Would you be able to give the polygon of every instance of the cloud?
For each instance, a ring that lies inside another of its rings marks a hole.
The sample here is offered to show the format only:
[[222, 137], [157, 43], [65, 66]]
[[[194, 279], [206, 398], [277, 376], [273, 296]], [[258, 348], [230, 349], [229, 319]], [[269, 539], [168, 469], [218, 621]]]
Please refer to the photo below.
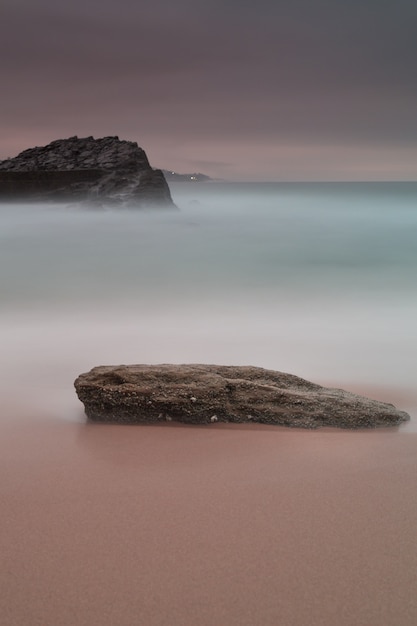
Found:
[[4, 0], [0, 52], [8, 61], [2, 80], [1, 121], [4, 133], [16, 147], [29, 136], [45, 137], [44, 141], [70, 134], [124, 134], [132, 139], [180, 148], [188, 142], [203, 145], [204, 141], [227, 140], [237, 146], [243, 136], [253, 146], [303, 143], [387, 146], [391, 145], [417, 146], [417, 87], [415, 75], [417, 6], [407, 1], [359, 0], [310, 0], [242, 2], [213, 0], [209, 3], [198, 0], [155, 0], [151, 2], [97, 0], [57, 3], [50, 0]]

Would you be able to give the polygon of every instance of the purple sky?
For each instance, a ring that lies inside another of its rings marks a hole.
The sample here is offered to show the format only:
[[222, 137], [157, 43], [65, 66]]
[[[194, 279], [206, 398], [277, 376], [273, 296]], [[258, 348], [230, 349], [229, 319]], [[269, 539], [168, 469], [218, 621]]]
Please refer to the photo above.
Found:
[[146, 151], [153, 166], [185, 172], [197, 171], [232, 180], [417, 180], [417, 3], [412, 0], [261, 0], [144, 0], [2, 0], [0, 13], [1, 94], [0, 99], [0, 159], [16, 155], [20, 150], [73, 135], [114, 135], [138, 142]]

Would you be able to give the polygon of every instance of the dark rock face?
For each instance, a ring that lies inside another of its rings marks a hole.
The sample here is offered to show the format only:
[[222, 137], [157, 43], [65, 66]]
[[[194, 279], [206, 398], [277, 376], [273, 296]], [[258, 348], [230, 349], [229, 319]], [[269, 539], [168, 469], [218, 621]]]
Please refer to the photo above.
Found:
[[78, 397], [85, 406], [86, 415], [93, 421], [125, 424], [176, 421], [191, 424], [208, 424], [214, 422], [254, 422], [308, 428], [331, 426], [346, 428], [372, 428], [399, 424], [409, 418], [408, 414], [398, 410], [392, 405], [379, 402], [338, 389], [325, 388], [292, 375], [249, 366], [181, 365], [122, 365], [94, 367], [90, 372], [82, 374], [74, 381]]
[[15, 158], [0, 162], [0, 199], [28, 199], [38, 201], [83, 201], [95, 205], [105, 204], [127, 206], [146, 206], [151, 205], [174, 206], [168, 185], [161, 170], [152, 170], [144, 150], [134, 142], [120, 140], [116, 137], [107, 137], [99, 139], [72, 137], [68, 139], [57, 140], [44, 147], [36, 147], [24, 151]]

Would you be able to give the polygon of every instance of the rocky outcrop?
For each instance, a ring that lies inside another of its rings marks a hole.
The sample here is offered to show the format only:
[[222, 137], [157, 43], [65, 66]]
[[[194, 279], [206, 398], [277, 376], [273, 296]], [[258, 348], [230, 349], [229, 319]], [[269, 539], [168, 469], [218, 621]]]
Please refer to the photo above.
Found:
[[144, 151], [134, 142], [119, 140], [118, 136], [98, 139], [92, 137], [80, 138], [75, 136], [68, 139], [56, 140], [46, 146], [31, 148], [20, 153], [17, 157], [0, 162], [0, 200], [27, 199], [37, 201], [81, 201], [96, 205], [137, 206], [173, 206], [170, 191], [162, 171], [152, 169]]
[[408, 414], [398, 410], [392, 405], [373, 400], [338, 389], [325, 388], [292, 375], [251, 366], [181, 365], [122, 365], [94, 367], [90, 372], [82, 374], [75, 381], [76, 394], [84, 405], [87, 417], [93, 421], [126, 424], [152, 423], [171, 420], [191, 424], [209, 424], [215, 422], [254, 422], [306, 428], [333, 426], [344, 428], [370, 428], [400, 424], [409, 418]]

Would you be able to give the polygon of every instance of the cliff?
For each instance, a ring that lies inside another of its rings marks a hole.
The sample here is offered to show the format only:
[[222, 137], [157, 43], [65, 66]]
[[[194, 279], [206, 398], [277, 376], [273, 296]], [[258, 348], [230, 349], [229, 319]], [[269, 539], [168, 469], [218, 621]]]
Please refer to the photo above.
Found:
[[68, 139], [56, 140], [46, 146], [27, 149], [14, 158], [0, 162], [0, 200], [39, 201], [65, 201], [84, 202], [95, 205], [106, 205], [136, 207], [155, 206], [174, 207], [168, 185], [162, 171], [152, 169], [144, 150], [134, 142], [121, 140], [117, 137], [107, 137], [96, 139], [92, 137], [80, 138], [75, 136]]

